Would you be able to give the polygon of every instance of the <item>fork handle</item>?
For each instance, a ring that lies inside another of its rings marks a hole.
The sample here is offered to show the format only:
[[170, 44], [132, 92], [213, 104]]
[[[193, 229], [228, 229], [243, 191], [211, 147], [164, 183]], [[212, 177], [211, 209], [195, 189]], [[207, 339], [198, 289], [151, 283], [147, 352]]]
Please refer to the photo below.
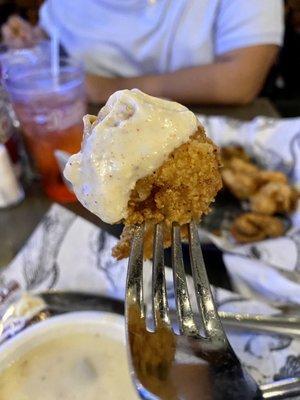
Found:
[[300, 395], [300, 378], [289, 378], [274, 382], [269, 384], [261, 385], [260, 388], [262, 395], [262, 399], [272, 399], [277, 400], [282, 399], [293, 398]]

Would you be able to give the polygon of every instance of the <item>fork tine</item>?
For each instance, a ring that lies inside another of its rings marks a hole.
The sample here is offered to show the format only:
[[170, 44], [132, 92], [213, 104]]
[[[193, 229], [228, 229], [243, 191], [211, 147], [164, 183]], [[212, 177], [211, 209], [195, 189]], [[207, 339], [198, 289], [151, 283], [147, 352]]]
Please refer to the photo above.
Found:
[[180, 225], [173, 223], [172, 230], [172, 257], [173, 275], [175, 295], [177, 312], [181, 334], [192, 336], [198, 335], [198, 330], [194, 318], [190, 303], [183, 260], [181, 240], [180, 233]]
[[222, 325], [217, 312], [211, 291], [209, 282], [206, 271], [196, 225], [193, 220], [189, 225], [189, 247], [193, 278], [198, 306], [201, 314], [205, 333], [209, 338], [215, 337], [224, 338], [225, 336]]
[[126, 302], [127, 311], [133, 305], [135, 310], [139, 315], [141, 319], [145, 317], [145, 313], [143, 295], [143, 247], [144, 225], [140, 225], [135, 228], [135, 230], [132, 242], [128, 265], [127, 279]]
[[168, 305], [166, 285], [165, 278], [164, 255], [163, 240], [163, 228], [162, 224], [158, 224], [155, 226], [154, 247], [153, 267], [152, 288], [152, 292], [153, 310], [155, 325], [156, 328], [160, 326], [163, 323], [170, 326], [169, 311]]

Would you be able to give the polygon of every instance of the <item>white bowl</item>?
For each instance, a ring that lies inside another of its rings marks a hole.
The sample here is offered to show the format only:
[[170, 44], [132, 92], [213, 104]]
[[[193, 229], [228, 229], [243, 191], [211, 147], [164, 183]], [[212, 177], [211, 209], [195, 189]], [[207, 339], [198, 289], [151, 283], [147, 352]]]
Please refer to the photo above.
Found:
[[24, 354], [39, 345], [57, 337], [61, 332], [65, 335], [72, 333], [84, 333], [88, 332], [97, 333], [108, 337], [125, 345], [125, 340], [124, 317], [112, 313], [100, 312], [74, 312], [50, 318], [29, 327], [0, 346], [0, 372], [9, 365]]
[[[14, 362], [38, 346], [57, 338], [61, 335], [65, 336], [69, 334], [84, 333], [90, 333], [99, 335], [121, 344], [125, 347], [125, 340], [124, 317], [115, 314], [103, 312], [74, 312], [50, 318], [26, 329], [0, 346], [0, 373]], [[124, 356], [124, 368], [122, 368], [124, 387], [131, 389], [130, 377], [128, 372], [128, 381], [126, 375], [126, 356]], [[132, 385], [132, 391], [130, 399], [137, 399]], [[118, 376], [115, 377], [116, 386], [118, 386]], [[115, 370], [119, 370], [119, 365], [116, 365]], [[118, 388], [119, 391], [123, 388]], [[123, 399], [123, 396], [118, 398]], [[102, 366], [105, 368], [105, 364]]]

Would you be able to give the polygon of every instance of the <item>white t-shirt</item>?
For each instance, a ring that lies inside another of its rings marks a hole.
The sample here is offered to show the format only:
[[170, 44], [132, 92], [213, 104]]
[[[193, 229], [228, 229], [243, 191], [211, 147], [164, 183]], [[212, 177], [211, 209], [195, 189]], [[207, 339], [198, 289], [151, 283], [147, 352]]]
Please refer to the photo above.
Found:
[[261, 44], [281, 44], [283, 33], [283, 5], [281, 0], [84, 0], [47, 0], [41, 8], [40, 17], [40, 24], [49, 34], [54, 24], [59, 30], [61, 42], [70, 55], [85, 61], [87, 71], [107, 76], [121, 76], [128, 77], [156, 73], [164, 73], [187, 67], [211, 63], [219, 55], [238, 48]]

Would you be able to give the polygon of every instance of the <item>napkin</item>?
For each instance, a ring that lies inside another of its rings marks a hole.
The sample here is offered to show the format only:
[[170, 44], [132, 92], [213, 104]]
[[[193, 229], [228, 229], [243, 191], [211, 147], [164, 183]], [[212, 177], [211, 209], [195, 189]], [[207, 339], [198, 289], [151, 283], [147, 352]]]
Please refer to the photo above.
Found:
[[[201, 230], [201, 233], [223, 251], [223, 259], [236, 291], [247, 297], [260, 298], [272, 305], [300, 305], [300, 210], [299, 204], [296, 211], [290, 218], [291, 227], [283, 237], [267, 240], [246, 245], [236, 245], [228, 233], [219, 237], [206, 230]], [[300, 118], [274, 119], [275, 118], [258, 117], [249, 122], [245, 122], [223, 117], [209, 117], [198, 115], [199, 119], [206, 128], [207, 133], [219, 146], [240, 145], [261, 165], [267, 169], [272, 169], [284, 172], [296, 187], [300, 188]]]
[[[111, 250], [117, 239], [87, 221], [58, 205], [53, 205], [31, 236], [23, 248], [15, 258], [0, 275], [0, 315], [4, 313], [11, 301], [16, 299], [23, 292], [37, 293], [49, 289], [74, 290], [112, 296], [124, 300], [125, 290], [127, 260], [117, 261], [111, 257]], [[249, 333], [231, 333], [227, 335], [235, 351], [245, 366], [259, 383], [263, 383], [290, 376], [300, 375], [300, 341], [283, 337], [258, 335]], [[213, 288], [214, 297], [220, 310], [234, 312], [273, 314], [279, 311], [264, 302], [244, 298], [239, 295], [220, 289]], [[146, 262], [145, 269], [145, 283], [147, 296], [146, 303], [149, 298], [151, 276], [151, 267], [150, 262]], [[166, 270], [167, 287], [170, 297], [174, 298], [171, 269]]]

